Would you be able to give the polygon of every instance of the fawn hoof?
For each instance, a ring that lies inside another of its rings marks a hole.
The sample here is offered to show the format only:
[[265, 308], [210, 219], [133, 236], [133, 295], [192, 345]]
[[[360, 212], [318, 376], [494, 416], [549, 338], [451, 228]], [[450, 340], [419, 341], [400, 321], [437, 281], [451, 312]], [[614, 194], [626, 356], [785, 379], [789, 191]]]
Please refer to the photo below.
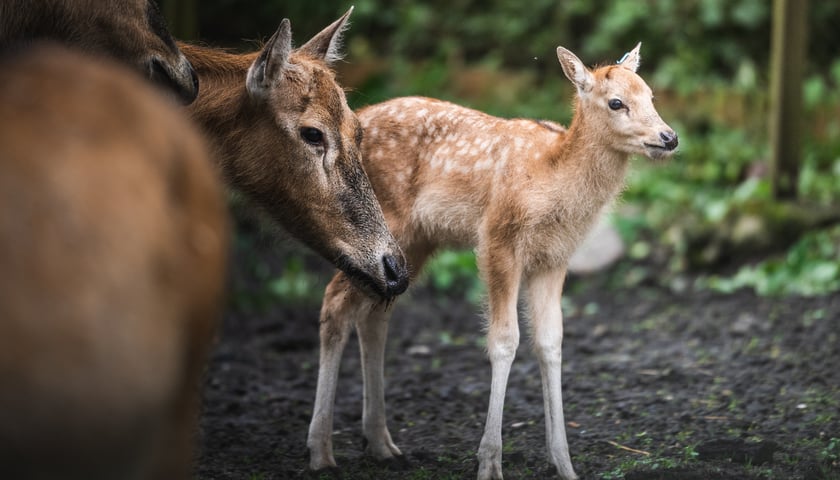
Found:
[[406, 457], [402, 455], [397, 455], [381, 459], [377, 459], [376, 463], [383, 467], [389, 471], [396, 472], [400, 472], [409, 470], [413, 467]]
[[477, 475], [477, 480], [503, 480], [501, 462], [497, 460], [485, 460], [487, 461], [480, 460]]
[[332, 466], [330, 467], [322, 468], [317, 470], [311, 469], [304, 474], [304, 478], [308, 478], [320, 480], [328, 479], [335, 480], [339, 480], [344, 478], [342, 473], [340, 469], [336, 466]]
[[327, 472], [333, 470], [338, 471], [337, 463], [332, 455], [314, 451], [310, 448], [309, 455], [309, 470], [315, 472], [320, 472], [322, 471]]
[[364, 440], [364, 449], [367, 454], [378, 460], [386, 460], [403, 456], [401, 452], [391, 439], [389, 434], [382, 439], [375, 442], [369, 441], [366, 437]]
[[578, 480], [579, 478], [575, 472], [571, 468], [567, 469], [562, 469], [558, 467], [557, 469], [558, 477], [562, 480]]

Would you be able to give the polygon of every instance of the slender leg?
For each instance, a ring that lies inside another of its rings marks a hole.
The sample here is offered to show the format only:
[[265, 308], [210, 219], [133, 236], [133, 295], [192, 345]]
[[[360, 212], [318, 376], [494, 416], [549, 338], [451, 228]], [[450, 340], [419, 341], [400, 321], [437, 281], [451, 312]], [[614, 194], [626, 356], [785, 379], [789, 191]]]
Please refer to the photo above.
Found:
[[386, 312], [383, 306], [377, 306], [365, 317], [359, 320], [357, 325], [362, 363], [364, 390], [363, 415], [363, 433], [367, 443], [366, 449], [367, 453], [378, 459], [385, 459], [402, 454], [391, 438], [386, 422], [384, 391], [384, 355], [390, 312]]
[[563, 268], [537, 274], [528, 279], [528, 291], [527, 298], [534, 339], [534, 347], [539, 358], [545, 410], [547, 444], [550, 460], [557, 469], [559, 477], [565, 480], [578, 479], [572, 467], [565, 430], [561, 385], [563, 322], [561, 307], [561, 295], [566, 272]]
[[478, 480], [502, 479], [501, 457], [502, 449], [501, 427], [505, 392], [510, 370], [519, 342], [519, 330], [516, 306], [519, 286], [520, 270], [509, 262], [513, 255], [503, 255], [506, 261], [494, 261], [493, 257], [487, 259], [486, 265], [480, 258], [481, 268], [488, 283], [489, 307], [489, 325], [487, 338], [488, 350], [492, 373], [491, 392], [485, 428], [478, 451], [479, 468], [478, 473]]
[[[359, 337], [364, 389], [363, 416], [363, 433], [367, 443], [366, 452], [379, 460], [403, 455], [393, 441], [388, 430], [385, 411], [384, 384], [384, 356], [388, 325], [393, 306], [387, 309], [381, 305], [376, 305], [368, 315], [360, 318], [356, 326]], [[424, 245], [408, 245], [404, 250], [415, 274], [419, 272], [432, 250]]]
[[356, 291], [344, 274], [338, 273], [326, 288], [320, 319], [320, 359], [315, 403], [307, 441], [310, 454], [310, 469], [315, 470], [336, 466], [332, 445], [333, 415], [341, 358], [351, 331], [357, 319], [367, 314], [371, 306], [365, 295]]

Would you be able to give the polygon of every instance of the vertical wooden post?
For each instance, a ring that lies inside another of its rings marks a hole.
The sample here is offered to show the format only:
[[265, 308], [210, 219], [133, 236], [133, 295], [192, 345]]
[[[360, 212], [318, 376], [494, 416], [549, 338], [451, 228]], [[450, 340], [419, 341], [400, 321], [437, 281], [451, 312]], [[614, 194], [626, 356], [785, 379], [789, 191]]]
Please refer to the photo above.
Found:
[[806, 54], [807, 36], [807, 18], [808, 4], [807, 0], [774, 0], [771, 54], [771, 107], [770, 132], [772, 188], [775, 199], [796, 199], [802, 140], [802, 80]]

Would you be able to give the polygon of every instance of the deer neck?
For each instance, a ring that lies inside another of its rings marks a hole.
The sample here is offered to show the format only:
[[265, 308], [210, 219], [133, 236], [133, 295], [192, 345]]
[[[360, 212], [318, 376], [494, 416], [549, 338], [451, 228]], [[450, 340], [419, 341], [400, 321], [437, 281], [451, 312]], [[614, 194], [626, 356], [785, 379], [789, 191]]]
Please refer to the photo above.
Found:
[[611, 201], [623, 189], [629, 162], [629, 155], [614, 148], [610, 142], [611, 138], [608, 132], [597, 122], [590, 120], [578, 99], [575, 106], [575, 115], [564, 139], [556, 146], [554, 168], [558, 175], [565, 176], [561, 185], [575, 191], [580, 196], [591, 199], [598, 208]]
[[248, 110], [254, 108], [248, 100], [245, 84], [248, 69], [259, 52], [246, 54], [233, 54], [221, 50], [179, 43], [181, 49], [191, 63], [199, 78], [200, 93], [195, 102], [188, 107], [191, 116], [202, 128], [212, 143], [216, 152], [216, 156], [226, 174], [229, 166], [235, 159], [243, 157], [251, 147], [243, 142], [247, 132], [253, 129], [252, 121], [259, 116], [250, 114]]

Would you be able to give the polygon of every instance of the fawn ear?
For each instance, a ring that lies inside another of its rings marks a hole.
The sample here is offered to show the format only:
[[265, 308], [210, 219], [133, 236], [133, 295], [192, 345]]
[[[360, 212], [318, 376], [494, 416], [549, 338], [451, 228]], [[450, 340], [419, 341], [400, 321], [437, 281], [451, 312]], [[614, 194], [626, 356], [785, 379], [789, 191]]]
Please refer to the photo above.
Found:
[[355, 8], [351, 6], [349, 10], [337, 20], [316, 35], [300, 48], [299, 51], [307, 53], [313, 57], [323, 59], [328, 65], [343, 58], [341, 51], [341, 45], [342, 35], [348, 24], [348, 19]]
[[284, 18], [279, 25], [278, 29], [266, 44], [258, 57], [250, 67], [247, 74], [246, 85], [247, 91], [253, 95], [264, 94], [276, 81], [287, 64], [292, 49], [290, 21]]
[[638, 69], [640, 62], [640, 53], [641, 41], [631, 51], [626, 53], [617, 63], [621, 66], [626, 68], [634, 72]]
[[557, 49], [557, 55], [565, 75], [577, 88], [580, 93], [588, 92], [594, 86], [594, 77], [587, 67], [581, 62], [579, 58], [570, 51], [560, 46]]

